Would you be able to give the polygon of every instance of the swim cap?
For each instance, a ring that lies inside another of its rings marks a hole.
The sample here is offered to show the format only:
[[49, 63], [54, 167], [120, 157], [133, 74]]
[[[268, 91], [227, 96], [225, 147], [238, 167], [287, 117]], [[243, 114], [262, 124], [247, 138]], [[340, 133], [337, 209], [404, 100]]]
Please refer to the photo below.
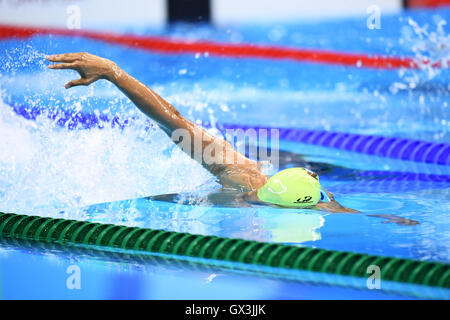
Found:
[[318, 180], [310, 175], [306, 169], [302, 168], [288, 168], [277, 173], [268, 180], [262, 188], [258, 189], [257, 194], [258, 198], [262, 201], [275, 204], [282, 206], [304, 208], [313, 206], [317, 204], [321, 198], [321, 187]]

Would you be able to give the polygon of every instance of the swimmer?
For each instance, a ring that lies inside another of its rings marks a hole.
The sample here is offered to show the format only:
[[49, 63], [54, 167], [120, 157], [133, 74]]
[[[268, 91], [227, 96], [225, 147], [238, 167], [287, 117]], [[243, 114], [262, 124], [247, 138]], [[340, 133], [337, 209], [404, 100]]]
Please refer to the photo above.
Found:
[[[188, 133], [192, 138], [186, 148], [186, 143], [180, 148], [192, 158], [196, 160], [215, 177], [225, 190], [234, 190], [233, 194], [239, 199], [251, 204], [261, 204], [282, 207], [317, 209], [329, 212], [350, 213], [358, 213], [358, 211], [341, 205], [335, 200], [333, 195], [321, 186], [317, 174], [304, 168], [292, 168], [283, 170], [270, 177], [262, 173], [262, 163], [251, 159], [234, 149], [232, 145], [223, 139], [214, 136], [204, 129], [184, 117], [169, 103], [152, 90], [128, 74], [112, 61], [85, 52], [75, 53], [59, 54], [48, 56], [47, 60], [57, 63], [47, 66], [51, 69], [70, 69], [79, 72], [80, 78], [69, 82], [65, 85], [66, 89], [76, 86], [87, 86], [100, 79], [108, 80], [114, 84], [145, 114], [156, 122], [161, 129], [180, 147], [180, 137], [176, 133], [181, 130]], [[213, 150], [213, 156], [226, 155], [227, 159], [232, 159], [232, 161], [206, 161], [195, 149], [194, 141], [201, 141], [201, 154], [206, 150]], [[401, 225], [412, 225], [419, 223], [416, 221], [390, 215], [370, 215], [383, 218]]]

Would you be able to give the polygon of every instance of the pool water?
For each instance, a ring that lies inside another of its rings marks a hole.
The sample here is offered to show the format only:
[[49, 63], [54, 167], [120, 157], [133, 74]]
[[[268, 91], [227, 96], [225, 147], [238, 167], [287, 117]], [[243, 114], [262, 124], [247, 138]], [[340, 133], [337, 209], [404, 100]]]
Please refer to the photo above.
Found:
[[[450, 259], [450, 169], [449, 165], [394, 159], [282, 139], [278, 143], [281, 169], [306, 161], [319, 172], [321, 183], [345, 206], [357, 209], [364, 214], [331, 214], [318, 211], [285, 209], [257, 206], [242, 208], [218, 207], [196, 200], [199, 195], [217, 190], [219, 186], [210, 174], [178, 149], [111, 84], [101, 81], [90, 86], [64, 90], [64, 84], [77, 77], [76, 72], [47, 70], [46, 54], [85, 51], [113, 60], [126, 71], [154, 89], [190, 119], [201, 125], [218, 129], [223, 124], [317, 130], [420, 140], [438, 144], [450, 142], [449, 75], [447, 64], [450, 57], [448, 25], [450, 10], [418, 11], [383, 17], [381, 30], [368, 30], [364, 19], [347, 19], [267, 26], [218, 27], [178, 25], [166, 30], [119, 30], [142, 34], [186, 39], [301, 47], [351, 52], [413, 57], [418, 61], [426, 56], [442, 66], [416, 69], [375, 69], [280, 60], [217, 57], [207, 54], [160, 54], [77, 37], [39, 35], [25, 40], [9, 39], [0, 41], [0, 151], [0, 211], [75, 219], [307, 246], [448, 263]], [[261, 277], [252, 272], [237, 274], [231, 271], [189, 270], [180, 267], [151, 265], [113, 260], [55, 250], [28, 249], [6, 244], [1, 247], [0, 262], [3, 268], [3, 298], [61, 297], [68, 298], [246, 298], [259, 299], [286, 298], [396, 298], [401, 296], [389, 292], [364, 290]], [[65, 286], [66, 267], [76, 263], [87, 277], [82, 290], [69, 291]], [[149, 200], [146, 196], [180, 193], [192, 199], [191, 204]], [[401, 226], [371, 215], [390, 214], [419, 221], [417, 226]], [[447, 291], [439, 297], [449, 298]]]

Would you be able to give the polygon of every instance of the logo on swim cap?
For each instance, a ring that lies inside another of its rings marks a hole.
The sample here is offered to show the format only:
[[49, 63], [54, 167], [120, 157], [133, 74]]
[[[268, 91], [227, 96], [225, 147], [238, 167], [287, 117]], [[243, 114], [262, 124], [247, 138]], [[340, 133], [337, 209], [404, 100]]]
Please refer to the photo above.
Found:
[[305, 196], [304, 198], [300, 198], [295, 201], [295, 203], [312, 203], [312, 197], [310, 196]]
[[310, 175], [306, 169], [302, 168], [288, 168], [277, 173], [268, 180], [264, 186], [257, 191], [258, 198], [262, 201], [282, 206], [304, 208], [313, 206], [319, 202], [321, 197], [320, 191], [321, 187], [318, 179]]

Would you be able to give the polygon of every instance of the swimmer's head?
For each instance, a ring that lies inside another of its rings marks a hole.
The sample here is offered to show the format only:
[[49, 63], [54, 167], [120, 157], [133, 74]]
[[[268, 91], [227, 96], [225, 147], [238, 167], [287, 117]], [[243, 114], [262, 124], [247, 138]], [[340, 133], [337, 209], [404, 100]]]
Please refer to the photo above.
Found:
[[275, 175], [268, 179], [264, 186], [257, 190], [257, 195], [259, 200], [281, 206], [303, 208], [311, 207], [317, 204], [321, 198], [321, 188], [317, 174], [314, 173], [304, 168], [289, 168], [276, 173]]

